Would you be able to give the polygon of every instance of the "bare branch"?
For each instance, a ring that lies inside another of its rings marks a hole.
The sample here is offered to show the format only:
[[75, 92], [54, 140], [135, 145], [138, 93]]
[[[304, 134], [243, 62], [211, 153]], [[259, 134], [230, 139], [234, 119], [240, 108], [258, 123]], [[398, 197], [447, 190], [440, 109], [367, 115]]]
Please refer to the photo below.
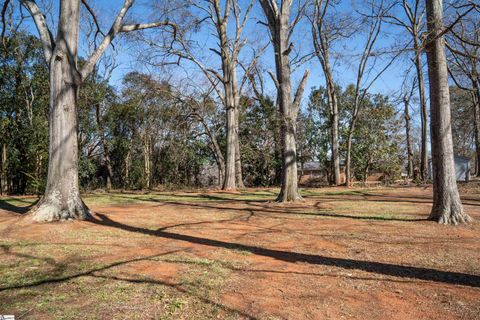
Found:
[[306, 70], [300, 82], [295, 94], [293, 103], [295, 110], [298, 110], [299, 106], [300, 106], [300, 102], [302, 98], [306, 83], [308, 79], [310, 72], [309, 70]]
[[35, 23], [37, 29], [39, 33], [45, 58], [49, 65], [52, 56], [55, 45], [52, 34], [47, 25], [44, 14], [42, 13], [35, 0], [21, 0], [21, 4], [26, 7], [33, 19]]
[[117, 16], [108, 33], [98, 47], [89, 57], [80, 72], [83, 81], [87, 76], [93, 71], [94, 67], [105, 51], [111, 43], [114, 38], [121, 32], [127, 32], [145, 29], [158, 27], [163, 26], [169, 26], [176, 30], [176, 26], [167, 20], [165, 21], [143, 24], [122, 25], [124, 17], [133, 4], [133, 0], [125, 0], [123, 6]]

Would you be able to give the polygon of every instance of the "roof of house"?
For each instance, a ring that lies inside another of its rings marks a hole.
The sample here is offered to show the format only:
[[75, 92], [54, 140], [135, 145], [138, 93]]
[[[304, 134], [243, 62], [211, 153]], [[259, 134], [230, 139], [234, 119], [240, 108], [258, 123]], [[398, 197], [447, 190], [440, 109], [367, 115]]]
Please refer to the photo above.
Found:
[[[313, 171], [318, 170], [322, 170], [318, 161], [308, 161], [310, 162], [305, 162], [303, 165], [303, 170], [308, 170]], [[301, 165], [299, 163], [299, 169], [301, 169]]]

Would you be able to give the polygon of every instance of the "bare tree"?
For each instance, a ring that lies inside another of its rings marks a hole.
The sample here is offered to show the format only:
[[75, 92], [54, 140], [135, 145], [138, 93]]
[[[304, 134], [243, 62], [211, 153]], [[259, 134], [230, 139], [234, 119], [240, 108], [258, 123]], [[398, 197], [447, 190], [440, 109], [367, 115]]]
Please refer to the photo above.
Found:
[[451, 224], [466, 223], [471, 219], [464, 211], [460, 198], [457, 186], [454, 161], [451, 125], [450, 104], [447, 63], [445, 51], [443, 15], [443, 0], [426, 0], [426, 5], [428, 36], [426, 45], [430, 90], [431, 137], [432, 155], [433, 185], [433, 204], [430, 219], [443, 224]]
[[54, 37], [44, 15], [35, 0], [20, 0], [21, 4], [28, 10], [33, 19], [41, 39], [44, 55], [50, 71], [49, 160], [47, 182], [45, 194], [35, 209], [30, 212], [34, 221], [48, 221], [78, 219], [86, 219], [90, 217], [90, 211], [83, 202], [80, 195], [78, 176], [77, 106], [78, 91], [82, 83], [92, 72], [96, 64], [115, 37], [120, 33], [162, 26], [173, 26], [169, 21], [165, 21], [143, 24], [125, 24], [123, 19], [133, 4], [134, 0], [125, 0], [109, 31], [104, 37], [95, 51], [89, 57], [80, 69], [77, 63], [78, 44], [80, 17], [80, 6], [82, 2], [88, 9], [88, 3], [84, 0], [61, 0], [56, 38]]
[[377, 71], [375, 67], [383, 53], [374, 52], [374, 48], [380, 35], [385, 16], [389, 9], [382, 0], [378, 5], [375, 1], [371, 1], [370, 6], [370, 10], [368, 14], [364, 14], [366, 21], [367, 36], [361, 53], [356, 72], [356, 78], [353, 108], [348, 126], [345, 170], [346, 180], [345, 184], [350, 187], [352, 179], [351, 165], [352, 143], [357, 121], [364, 104], [368, 92], [371, 87], [380, 77], [393, 63], [398, 57], [403, 50], [396, 50], [395, 54]]
[[473, 112], [474, 116], [472, 120], [474, 125], [474, 135], [476, 154], [476, 162], [477, 166], [476, 175], [480, 177], [480, 69], [480, 23], [477, 15], [470, 18], [463, 18], [447, 35], [447, 40], [446, 44], [449, 51], [448, 53], [449, 73], [455, 84], [460, 88], [471, 93], [473, 103]]
[[410, 108], [411, 102], [415, 88], [417, 85], [417, 80], [415, 77], [410, 88], [405, 86], [406, 82], [404, 82], [404, 87], [405, 85], [404, 91], [402, 95], [402, 101], [404, 105], [405, 135], [406, 133], [407, 158], [407, 170], [409, 178], [415, 178], [414, 162], [413, 141], [411, 123], [411, 119]]
[[405, 21], [397, 15], [387, 15], [386, 17], [389, 22], [405, 29], [411, 37], [411, 41], [413, 44], [413, 56], [412, 61], [415, 66], [416, 73], [418, 81], [418, 90], [420, 106], [421, 122], [421, 137], [420, 160], [420, 177], [423, 182], [427, 179], [428, 173], [427, 132], [428, 120], [427, 103], [425, 91], [424, 71], [422, 58], [423, 50], [421, 35], [424, 30], [424, 19], [425, 11], [419, 0], [410, 1], [404, 0], [397, 1], [406, 17]]
[[331, 50], [333, 43], [340, 38], [346, 37], [349, 29], [346, 19], [339, 19], [337, 14], [333, 20], [328, 20], [329, 16], [328, 14], [336, 3], [336, 1], [326, 0], [315, 0], [313, 6], [313, 12], [310, 17], [310, 21], [312, 26], [313, 43], [316, 55], [321, 65], [324, 74], [327, 92], [327, 96], [330, 114], [331, 145], [333, 177], [333, 183], [337, 185], [341, 184], [340, 169], [339, 130], [339, 121], [338, 100], [331, 62], [330, 60]]
[[281, 0], [279, 4], [277, 0], [259, 0], [267, 21], [265, 24], [269, 30], [275, 55], [275, 62], [276, 70], [275, 74], [271, 73], [271, 76], [276, 86], [278, 92], [277, 97], [281, 120], [282, 154], [282, 178], [281, 191], [276, 201], [285, 202], [296, 201], [302, 199], [298, 191], [297, 170], [296, 133], [296, 123], [302, 95], [309, 75], [308, 69], [304, 74], [294, 95], [292, 97], [291, 74], [291, 61], [289, 56], [294, 46], [291, 40], [292, 33], [303, 15], [305, 8], [305, 4], [299, 3], [299, 7], [296, 10], [296, 14], [292, 15], [292, 0]]
[[[161, 64], [180, 64], [182, 59], [190, 61], [198, 67], [213, 87], [224, 105], [226, 112], [226, 130], [227, 140], [226, 147], [224, 180], [222, 189], [233, 191], [244, 186], [243, 182], [239, 139], [238, 135], [240, 102], [240, 97], [245, 81], [238, 77], [239, 56], [246, 43], [243, 33], [251, 10], [253, 6], [254, 0], [249, 0], [247, 6], [242, 10], [238, 0], [227, 0], [223, 3], [219, 0], [188, 1], [199, 13], [199, 17], [195, 17], [191, 28], [196, 31], [204, 22], [215, 29], [214, 34], [218, 40], [218, 46], [208, 49], [220, 58], [220, 72], [214, 67], [215, 63], [202, 62], [203, 48], [196, 48], [188, 38], [188, 32], [181, 32], [174, 43], [168, 43], [167, 45], [151, 44], [167, 54], [166, 61], [162, 61]], [[178, 59], [173, 62], [168, 60], [172, 55]]]
[[215, 100], [211, 97], [213, 91], [215, 91], [214, 87], [210, 85], [205, 86], [206, 90], [201, 86], [194, 85], [196, 90], [191, 94], [186, 94], [183, 92], [188, 92], [188, 89], [174, 91], [170, 92], [173, 93], [171, 98], [178, 102], [179, 107], [187, 108], [185, 118], [198, 122], [203, 129], [203, 131], [197, 133], [198, 136], [205, 135], [210, 142], [209, 147], [215, 159], [218, 170], [218, 180], [220, 187], [223, 185], [225, 169], [225, 159], [222, 152], [219, 141], [220, 130], [222, 126], [218, 125], [221, 122], [213, 115], [218, 108], [217, 108]]

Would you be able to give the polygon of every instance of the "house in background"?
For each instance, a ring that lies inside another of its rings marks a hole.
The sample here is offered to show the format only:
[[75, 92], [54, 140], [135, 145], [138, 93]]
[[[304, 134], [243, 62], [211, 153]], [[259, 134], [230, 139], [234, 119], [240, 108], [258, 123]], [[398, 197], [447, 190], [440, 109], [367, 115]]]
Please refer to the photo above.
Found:
[[[321, 164], [319, 161], [309, 161], [304, 163], [298, 163], [297, 171], [297, 175], [299, 179], [299, 184], [328, 184], [328, 178], [333, 173], [325, 169], [325, 165]], [[340, 179], [341, 183], [345, 183], [345, 163], [342, 159], [340, 162]], [[329, 167], [329, 161], [325, 164]]]
[[[470, 158], [468, 157], [459, 156], [455, 155], [454, 158], [455, 167], [456, 179], [458, 181], [468, 182], [470, 179], [471, 168], [470, 167]], [[432, 166], [432, 161], [430, 158], [429, 163], [429, 178], [433, 180], [433, 174], [432, 176], [433, 171]]]

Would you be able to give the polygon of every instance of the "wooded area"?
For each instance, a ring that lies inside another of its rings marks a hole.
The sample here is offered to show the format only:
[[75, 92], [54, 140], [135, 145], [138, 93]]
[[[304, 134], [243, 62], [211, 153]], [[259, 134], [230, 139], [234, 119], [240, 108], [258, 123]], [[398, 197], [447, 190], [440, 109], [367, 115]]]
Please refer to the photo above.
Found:
[[[80, 312], [92, 313], [93, 318], [212, 319], [476, 319], [480, 313], [480, 224], [480, 121], [480, 2], [476, 0], [155, 0], [151, 1], [63, 0], [5, 0], [1, 1], [0, 86], [0, 317], [7, 311], [26, 318], [72, 318]], [[55, 301], [76, 301], [62, 308]]]
[[[8, 194], [45, 193], [34, 212], [36, 221], [89, 218], [89, 210], [81, 201], [80, 190], [141, 189], [210, 186], [216, 184], [229, 191], [250, 187], [281, 185], [278, 201], [287, 202], [301, 200], [298, 190], [298, 168], [308, 161], [317, 161], [325, 171], [330, 184], [351, 186], [353, 181], [366, 181], [370, 171], [382, 172], [384, 181], [398, 181], [403, 171], [411, 179], [420, 182], [429, 180], [428, 168], [427, 103], [425, 74], [428, 68], [428, 87], [430, 91], [431, 159], [435, 195], [432, 218], [444, 223], [467, 222], [469, 217], [462, 211], [455, 180], [454, 155], [472, 156], [475, 175], [480, 173], [478, 54], [478, 4], [472, 1], [443, 5], [442, 1], [364, 1], [356, 10], [346, 11], [341, 1], [260, 1], [258, 8], [254, 1], [216, 0], [198, 2], [176, 1], [172, 7], [161, 1], [150, 4], [152, 15], [142, 24], [127, 15], [134, 2], [126, 0], [106, 33], [93, 5], [84, 0], [60, 1], [58, 18], [53, 6], [40, 6], [34, 1], [4, 1], [2, 12], [2, 152], [1, 191]], [[139, 54], [139, 63], [153, 67], [151, 73], [133, 70], [125, 73], [120, 87], [110, 84], [112, 73], [118, 65], [117, 55], [129, 42]], [[372, 88], [394, 67], [403, 69], [403, 85], [395, 92], [373, 92]], [[313, 79], [314, 86], [302, 107], [302, 100], [311, 68], [320, 69], [324, 79]], [[352, 84], [343, 88], [339, 85], [345, 64], [351, 68]], [[200, 46], [209, 32], [214, 38], [209, 56]], [[181, 78], [175, 75], [184, 68], [194, 69], [195, 78]], [[252, 39], [252, 31], [267, 37], [270, 41]], [[293, 82], [292, 73], [303, 68], [303, 76]], [[353, 40], [352, 57], [342, 53]], [[133, 32], [115, 45], [111, 45], [117, 36]], [[39, 37], [33, 33], [29, 15], [33, 18]], [[340, 161], [344, 163], [344, 182], [340, 176]], [[392, 44], [385, 40], [392, 35], [399, 40]], [[86, 58], [78, 57], [79, 45]]]

